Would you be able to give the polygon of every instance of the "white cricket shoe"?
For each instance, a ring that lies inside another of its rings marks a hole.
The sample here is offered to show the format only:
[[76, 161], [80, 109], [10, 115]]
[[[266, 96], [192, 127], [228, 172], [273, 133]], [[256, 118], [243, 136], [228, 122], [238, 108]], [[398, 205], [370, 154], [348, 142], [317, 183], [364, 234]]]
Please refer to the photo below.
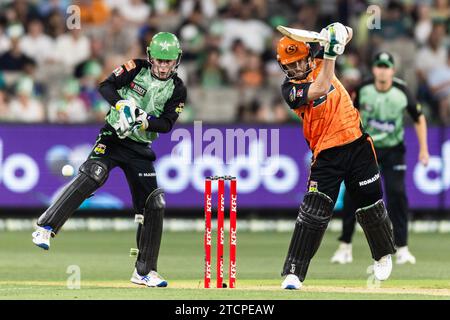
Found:
[[288, 274], [282, 283], [281, 288], [283, 289], [294, 290], [298, 290], [302, 287], [302, 283], [297, 276], [293, 274]]
[[352, 244], [350, 243], [341, 242], [341, 243], [331, 259], [331, 263], [336, 263], [343, 264], [352, 263], [353, 260], [352, 255]]
[[155, 271], [151, 271], [148, 275], [144, 276], [142, 276], [138, 274], [136, 269], [135, 268], [133, 274], [131, 278], [131, 282], [137, 284], [141, 285], [145, 285], [149, 287], [167, 287], [168, 284], [166, 280], [165, 280]]
[[39, 227], [39, 225], [36, 229], [32, 234], [33, 239], [32, 240], [35, 245], [45, 250], [49, 250], [50, 246], [50, 240], [52, 233], [52, 229], [49, 227]]
[[414, 264], [416, 263], [416, 259], [410, 252], [407, 246], [403, 246], [405, 247], [400, 247], [397, 249], [396, 258], [396, 264], [400, 265], [408, 263]]
[[380, 281], [383, 281], [388, 279], [391, 273], [392, 269], [392, 259], [390, 254], [389, 254], [385, 256], [384, 256], [377, 261], [374, 261], [373, 269], [375, 278]]

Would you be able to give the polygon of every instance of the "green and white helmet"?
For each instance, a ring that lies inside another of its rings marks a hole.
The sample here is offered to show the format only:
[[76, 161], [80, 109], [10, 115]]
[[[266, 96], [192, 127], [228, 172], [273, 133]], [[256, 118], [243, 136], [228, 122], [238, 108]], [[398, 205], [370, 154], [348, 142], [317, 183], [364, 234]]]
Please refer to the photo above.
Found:
[[182, 52], [179, 40], [174, 34], [167, 32], [159, 32], [153, 36], [149, 46], [147, 48], [147, 53], [149, 61], [152, 65], [152, 59], [165, 60], [175, 60], [177, 61], [171, 72], [172, 75], [176, 70], [181, 60]]

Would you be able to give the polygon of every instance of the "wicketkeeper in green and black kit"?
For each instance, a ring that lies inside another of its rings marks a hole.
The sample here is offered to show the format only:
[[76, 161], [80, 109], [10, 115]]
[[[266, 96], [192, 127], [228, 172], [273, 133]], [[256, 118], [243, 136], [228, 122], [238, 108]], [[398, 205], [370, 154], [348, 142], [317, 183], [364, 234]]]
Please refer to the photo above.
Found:
[[[385, 193], [387, 197], [387, 210], [393, 225], [395, 244], [397, 248], [396, 259], [396, 264], [403, 264], [408, 262], [414, 264], [417, 259], [409, 252], [407, 240], [408, 230], [408, 204], [405, 186], [405, 173], [406, 169], [404, 137], [404, 126], [403, 117], [405, 108], [413, 121], [420, 148], [419, 161], [424, 165], [428, 165], [429, 155], [427, 141], [427, 129], [426, 120], [421, 111], [421, 107], [407, 89], [404, 82], [395, 78], [394, 60], [391, 54], [387, 52], [380, 52], [375, 56], [372, 67], [373, 78], [364, 82], [356, 91], [354, 105], [359, 109], [365, 130], [373, 139], [381, 174], [384, 180]], [[347, 192], [344, 197], [343, 217], [343, 232], [339, 239], [341, 243], [330, 262], [343, 264], [352, 262], [352, 237], [355, 225], [355, 209]]]
[[77, 175], [63, 190], [47, 210], [38, 218], [37, 229], [33, 234], [33, 242], [38, 246], [48, 250], [50, 245], [50, 237], [54, 237], [63, 225], [78, 207], [100, 187], [104, 184], [112, 168], [119, 167], [124, 171], [131, 191], [136, 220], [139, 224], [137, 232], [138, 255], [131, 281], [135, 283], [155, 287], [164, 287], [168, 284], [157, 272], [157, 262], [161, 240], [165, 205], [164, 192], [158, 187], [153, 163], [156, 157], [150, 146], [160, 133], [170, 132], [182, 109], [186, 100], [186, 89], [181, 79], [177, 76], [176, 71], [181, 59], [182, 52], [178, 39], [172, 33], [162, 32], [155, 35], [147, 49], [148, 59], [133, 59], [115, 69], [111, 75], [99, 85], [99, 91], [112, 107], [106, 118], [106, 123], [101, 130], [94, 147], [88, 158], [81, 166]]

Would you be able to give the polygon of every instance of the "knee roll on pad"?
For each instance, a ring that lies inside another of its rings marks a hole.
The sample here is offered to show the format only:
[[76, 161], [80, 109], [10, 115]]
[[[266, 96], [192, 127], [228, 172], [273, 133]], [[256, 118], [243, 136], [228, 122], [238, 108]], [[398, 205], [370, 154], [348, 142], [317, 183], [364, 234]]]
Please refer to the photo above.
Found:
[[289, 274], [296, 274], [300, 279], [300, 281], [304, 281], [310, 261], [315, 254], [322, 240], [325, 231], [331, 218], [334, 206], [334, 202], [325, 194], [318, 192], [308, 192], [305, 196], [299, 211], [290, 245], [283, 269], [282, 276]]
[[161, 241], [163, 225], [163, 221], [165, 206], [165, 201], [164, 192], [162, 189], [158, 188], [151, 193], [146, 200], [143, 218], [140, 222], [137, 233], [137, 237], [139, 253], [136, 263], [136, 268], [139, 275], [146, 275], [152, 270], [157, 271], [157, 263]]
[[374, 260], [378, 260], [382, 257], [388, 254], [392, 254], [396, 252], [395, 248], [392, 224], [388, 216], [383, 200], [382, 199], [367, 207], [358, 209], [356, 212], [356, 217], [364, 232], [366, 237]]
[[81, 204], [86, 199], [91, 196], [91, 194], [104, 184], [108, 176], [108, 167], [102, 162], [94, 160], [87, 160], [80, 168], [78, 175], [67, 185], [63, 189], [51, 205], [38, 219], [37, 224], [40, 226], [51, 226], [55, 235], [66, 221]]

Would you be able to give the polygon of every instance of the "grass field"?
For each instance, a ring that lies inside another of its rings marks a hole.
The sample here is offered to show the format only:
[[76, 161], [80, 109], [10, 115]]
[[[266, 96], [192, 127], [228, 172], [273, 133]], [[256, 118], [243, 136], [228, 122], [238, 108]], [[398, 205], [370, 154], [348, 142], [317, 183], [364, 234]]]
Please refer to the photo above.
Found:
[[[371, 283], [367, 269], [371, 264], [368, 247], [362, 234], [357, 234], [354, 243], [354, 263], [345, 266], [331, 265], [329, 260], [337, 245], [337, 234], [328, 232], [318, 253], [311, 263], [309, 274], [301, 291], [284, 291], [278, 288], [282, 280], [279, 275], [290, 237], [290, 233], [239, 233], [238, 238], [238, 289], [203, 289], [203, 234], [192, 232], [164, 233], [158, 270], [169, 282], [169, 288], [155, 288], [137, 287], [129, 282], [134, 260], [128, 257], [129, 247], [135, 247], [133, 232], [82, 232], [68, 231], [62, 233], [53, 241], [51, 250], [46, 252], [32, 245], [30, 232], [0, 232], [0, 299], [231, 299], [450, 299], [450, 253], [448, 249], [449, 234], [412, 234], [410, 238], [411, 249], [418, 259], [417, 265], [395, 266], [390, 279], [377, 288], [368, 288], [367, 283]], [[80, 266], [81, 274], [81, 288], [77, 290], [67, 289], [67, 268], [72, 265]]]

